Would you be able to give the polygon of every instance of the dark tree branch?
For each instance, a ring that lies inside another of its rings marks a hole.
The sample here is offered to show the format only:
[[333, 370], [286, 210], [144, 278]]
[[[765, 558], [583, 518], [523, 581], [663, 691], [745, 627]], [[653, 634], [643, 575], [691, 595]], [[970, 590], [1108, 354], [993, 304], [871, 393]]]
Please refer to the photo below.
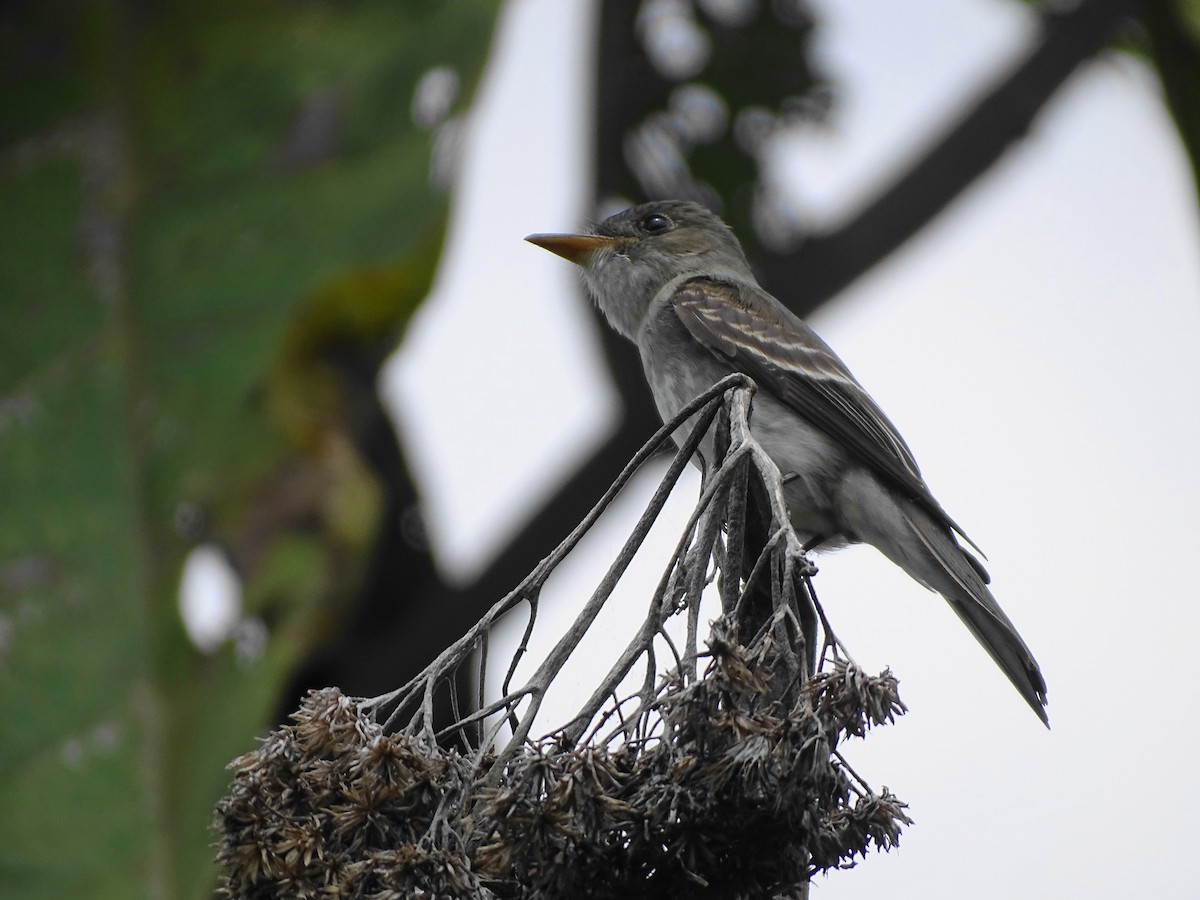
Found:
[[945, 131], [852, 221], [832, 234], [810, 238], [796, 254], [765, 257], [758, 268], [764, 286], [802, 316], [811, 312], [912, 237], [998, 161], [1010, 146], [1025, 136], [1044, 105], [1078, 67], [1109, 45], [1118, 27], [1139, 8], [1138, 0], [1087, 0], [1068, 12], [1045, 14], [1039, 38], [1021, 60], [992, 85], [982, 89], [964, 116]]

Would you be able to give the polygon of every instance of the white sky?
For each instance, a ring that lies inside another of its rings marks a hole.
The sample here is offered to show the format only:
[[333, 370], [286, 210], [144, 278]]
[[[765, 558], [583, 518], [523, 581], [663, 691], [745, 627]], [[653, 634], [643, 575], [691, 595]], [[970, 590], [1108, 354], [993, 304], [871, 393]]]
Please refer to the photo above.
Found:
[[[1149, 73], [1128, 59], [1105, 59], [1078, 75], [1047, 109], [1027, 141], [903, 251], [849, 290], [813, 322], [903, 431], [938, 497], [989, 555], [995, 593], [1037, 655], [1049, 682], [1053, 731], [1047, 733], [942, 602], [867, 547], [822, 557], [817, 587], [836, 629], [862, 664], [896, 671], [910, 714], [847, 752], [860, 773], [909, 801], [914, 819], [898, 850], [817, 883], [821, 898], [1195, 897], [1191, 813], [1200, 796], [1192, 686], [1200, 594], [1189, 563], [1200, 544], [1200, 352], [1200, 229], [1187, 165]], [[521, 241], [528, 232], [568, 230], [585, 218], [590, 2], [513, 0], [475, 119], [443, 276], [384, 379], [426, 498], [431, 533], [446, 574], [468, 579], [522, 517], [613, 423], [616, 410], [568, 264]], [[821, 1], [818, 55], [840, 89], [833, 133], [801, 136], [789, 147], [791, 184], [813, 215], [833, 221], [869, 192], [884, 164], [909, 149], [1021, 45], [1031, 26], [1024, 7], [1000, 0]], [[646, 476], [598, 528], [555, 581], [542, 602], [564, 622], [585, 599], [657, 480]], [[676, 496], [674, 522], [637, 566], [599, 641], [626, 640], [694, 496]]]

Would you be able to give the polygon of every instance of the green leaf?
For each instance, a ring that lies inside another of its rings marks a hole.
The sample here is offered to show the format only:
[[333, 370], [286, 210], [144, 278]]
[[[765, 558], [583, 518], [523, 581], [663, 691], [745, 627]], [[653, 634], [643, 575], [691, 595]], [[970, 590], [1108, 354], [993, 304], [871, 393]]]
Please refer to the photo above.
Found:
[[[432, 283], [444, 229], [448, 197], [429, 181], [435, 131], [415, 125], [409, 110], [416, 83], [435, 64], [453, 68], [464, 88], [448, 115], [461, 112], [482, 67], [497, 2], [455, 2], [70, 4], [24, 4], [0, 36], [0, 297], [6, 326], [0, 340], [0, 797], [0, 895], [24, 897], [206, 897], [213, 889], [211, 810], [229, 781], [224, 766], [265, 730], [290, 671], [355, 590], [380, 511], [376, 480], [352, 442], [353, 413], [362, 389], [339, 368], [346, 358], [382, 360]], [[230, 644], [207, 656], [190, 644], [178, 613], [179, 576], [197, 538], [223, 545], [244, 583], [245, 615], [266, 628], [265, 650], [247, 659]]]

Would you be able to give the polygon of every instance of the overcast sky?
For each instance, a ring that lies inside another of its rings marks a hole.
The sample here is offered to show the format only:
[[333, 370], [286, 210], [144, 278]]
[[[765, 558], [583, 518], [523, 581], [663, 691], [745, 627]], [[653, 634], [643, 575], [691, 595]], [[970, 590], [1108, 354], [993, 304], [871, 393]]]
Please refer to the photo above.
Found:
[[[912, 243], [840, 296], [813, 321], [906, 436], [939, 500], [988, 553], [995, 594], [1035, 652], [1048, 679], [1052, 731], [1046, 732], [941, 600], [918, 586], [869, 547], [819, 557], [818, 591], [841, 637], [864, 666], [895, 670], [910, 714], [846, 752], [860, 773], [909, 802], [914, 820], [898, 850], [818, 882], [821, 898], [1195, 897], [1191, 813], [1200, 796], [1192, 683], [1200, 604], [1191, 564], [1200, 543], [1200, 351], [1200, 230], [1188, 168], [1150, 74], [1137, 63], [1113, 56], [1087, 67], [1047, 108], [1029, 139]], [[466, 579], [502, 541], [506, 525], [529, 510], [613, 423], [617, 411], [568, 264], [521, 241], [528, 232], [570, 230], [586, 218], [591, 3], [513, 0], [470, 133], [444, 275], [383, 379], [426, 496], [430, 530], [447, 575]], [[1033, 24], [1025, 7], [1007, 0], [917, 0], [907, 3], [820, 0], [817, 57], [839, 90], [831, 131], [797, 136], [786, 148], [787, 177], [798, 199], [819, 221], [835, 221], [871, 190], [886, 164], [914, 145], [1021, 46]], [[615, 552], [656, 479], [643, 477], [568, 564], [542, 602], [565, 622]], [[599, 641], [626, 640], [695, 495], [691, 477], [649, 552], [639, 560]]]

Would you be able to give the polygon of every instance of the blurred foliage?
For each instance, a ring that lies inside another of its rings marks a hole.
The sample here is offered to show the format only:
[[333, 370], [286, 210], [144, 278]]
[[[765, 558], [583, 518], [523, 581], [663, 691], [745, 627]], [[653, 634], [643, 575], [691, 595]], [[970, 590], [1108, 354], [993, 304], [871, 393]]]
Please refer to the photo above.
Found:
[[[1136, 7], [1136, 21], [1130, 20], [1114, 37], [1112, 47], [1143, 60], [1155, 69], [1163, 88], [1163, 98], [1178, 130], [1184, 149], [1188, 153], [1198, 194], [1200, 200], [1200, 0], [1144, 0]], [[1063, 4], [1049, 0], [1018, 0], [1046, 15], [1062, 12]], [[1101, 6], [1113, 0], [1084, 0]]]
[[[439, 256], [448, 198], [430, 179], [432, 149], [468, 100], [484, 60], [498, 2], [327, 2], [28, 2], [8, 3], [0, 23], [0, 378], [0, 838], [0, 895], [8, 897], [205, 897], [213, 892], [211, 809], [230, 778], [223, 767], [269, 725], [283, 683], [359, 580], [380, 510], [375, 479], [355, 444], [355, 379], [373, 373], [426, 293]], [[268, 630], [266, 644], [201, 653], [188, 640], [177, 611], [180, 572], [187, 553], [199, 541], [221, 544], [244, 582], [245, 616]], [[429, 99], [414, 122], [413, 92], [435, 65], [455, 72], [459, 92]]]
[[[810, 39], [819, 25], [809, 4], [801, 0], [605, 0], [601, 15], [598, 183], [605, 215], [630, 202], [670, 198], [692, 198], [722, 213], [742, 238], [752, 261], [763, 264], [761, 278], [783, 269], [789, 285], [824, 299], [832, 292], [811, 270], [837, 267], [840, 254], [847, 251], [865, 266], [874, 262], [862, 248], [839, 246], [816, 231], [789, 191], [781, 190], [769, 159], [779, 151], [776, 137], [794, 129], [824, 126], [836, 102], [836, 91], [809, 52]], [[1030, 49], [1055, 34], [1056, 54], [1068, 73], [1096, 52], [1084, 34], [1099, 25], [1103, 45], [1141, 53], [1156, 69], [1200, 187], [1200, 0], [1083, 0], [1079, 3], [1023, 0], [1040, 20], [1031, 32]], [[1002, 150], [1023, 129], [1018, 111], [1027, 105], [1033, 114], [1060, 83], [1055, 67], [1040, 61], [1026, 72], [1012, 69], [1013, 82], [974, 86], [980, 102], [983, 88], [1003, 91], [1007, 111], [991, 110], [994, 128], [982, 144]], [[869, 210], [872, 228], [903, 231], [902, 217], [882, 204]], [[958, 150], [981, 161], [965, 183], [984, 173], [995, 159], [964, 143]], [[922, 186], [930, 195], [946, 194], [933, 208], [938, 211], [963, 188], [948, 177], [940, 191]], [[873, 237], [850, 220], [843, 243], [867, 245]], [[969, 104], [961, 120], [947, 116], [948, 135], [978, 107]], [[791, 265], [775, 265], [775, 259], [791, 256]], [[852, 278], [842, 277], [833, 287], [841, 288]], [[875, 200], [888, 201], [887, 188]]]
[[659, 0], [606, 0], [601, 11], [602, 48], [599, 77], [605, 88], [598, 97], [599, 193], [630, 202], [658, 199], [693, 199], [721, 213], [746, 244], [751, 258], [793, 246], [803, 229], [762, 163], [775, 135], [798, 126], [824, 122], [833, 98], [828, 84], [812, 66], [808, 47], [815, 23], [807, 3], [797, 0], [703, 0], [694, 4]]
[[1164, 98], [1173, 117], [1191, 162], [1194, 182], [1200, 200], [1200, 0], [1155, 0], [1146, 5], [1142, 19], [1148, 35], [1154, 63], [1164, 86]]

